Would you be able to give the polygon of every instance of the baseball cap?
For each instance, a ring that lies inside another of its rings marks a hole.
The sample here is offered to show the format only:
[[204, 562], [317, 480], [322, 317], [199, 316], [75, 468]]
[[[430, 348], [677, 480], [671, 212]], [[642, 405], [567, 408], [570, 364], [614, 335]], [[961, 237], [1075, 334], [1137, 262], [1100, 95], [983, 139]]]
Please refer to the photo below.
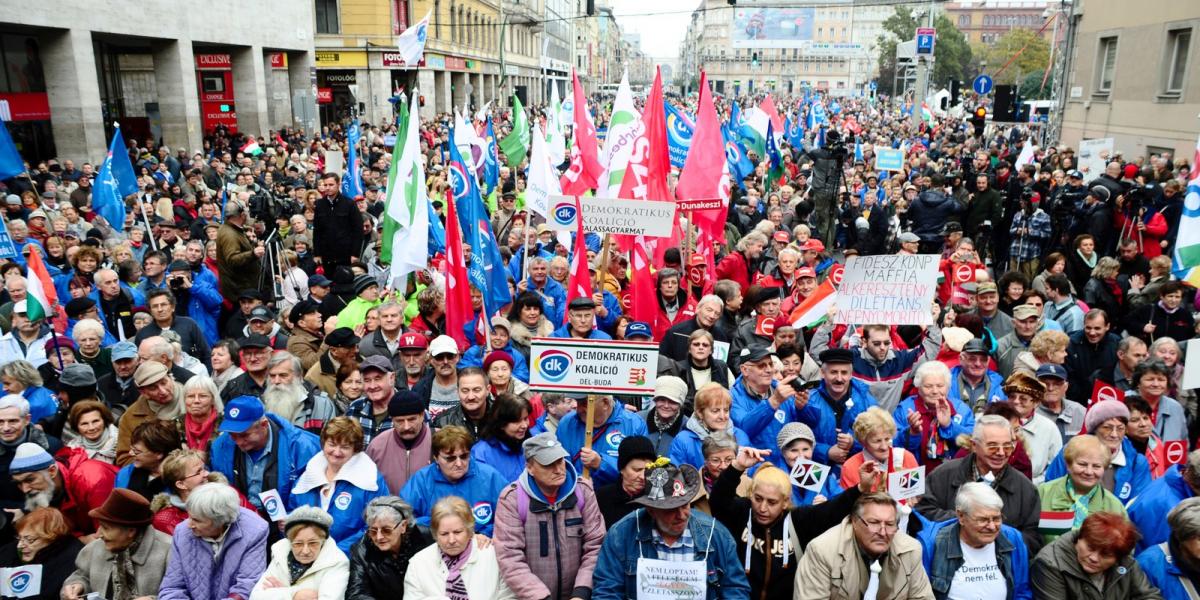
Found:
[[394, 370], [390, 361], [387, 357], [377, 354], [366, 358], [360, 365], [359, 370], [364, 374], [370, 370], [374, 370], [381, 371], [385, 373], [392, 373]]
[[816, 278], [816, 273], [811, 267], [805, 266], [796, 270], [796, 278]]
[[1013, 308], [1013, 318], [1016, 320], [1024, 320], [1033, 317], [1039, 317], [1038, 309], [1032, 305], [1022, 304], [1023, 305], [1018, 305]]
[[963, 345], [962, 353], [969, 354], [989, 354], [988, 349], [984, 341], [979, 338], [973, 338]]
[[239, 343], [239, 348], [243, 349], [254, 348], [258, 349], [269, 348], [271, 347], [270, 341], [266, 336], [259, 334], [251, 334]]
[[322, 274], [317, 274], [309, 277], [308, 282], [309, 287], [331, 287], [331, 281]]
[[273, 320], [274, 316], [271, 310], [265, 306], [256, 306], [250, 313], [248, 319], [249, 322], [258, 321], [269, 322]]
[[399, 350], [426, 350], [429, 346], [429, 342], [425, 335], [418, 332], [407, 332], [400, 336], [398, 347]]
[[499, 327], [503, 328], [507, 331], [511, 328], [511, 324], [509, 320], [502, 316], [496, 315], [498, 316], [493, 316], [490, 320], [490, 324], [493, 329]]
[[741, 363], [746, 363], [755, 362], [774, 355], [773, 350], [768, 346], [760, 345], [756, 345], [742, 349], [740, 356]]
[[330, 347], [347, 348], [355, 346], [362, 340], [359, 336], [355, 335], [352, 329], [345, 327], [338, 327], [328, 334], [325, 339], [326, 345]]
[[993, 282], [987, 281], [977, 283], [975, 295], [981, 295], [991, 293], [998, 293], [998, 286]]
[[1041, 364], [1037, 370], [1036, 374], [1039, 379], [1046, 378], [1057, 378], [1064, 381], [1068, 379], [1067, 371], [1060, 365], [1051, 363]]
[[800, 247], [804, 251], [824, 252], [825, 248], [824, 243], [815, 238], [810, 238]]
[[243, 433], [261, 419], [265, 413], [265, 409], [261, 400], [253, 396], [243, 395], [235, 398], [226, 404], [223, 419], [218, 427], [221, 432], [234, 433]]
[[560, 459], [568, 458], [568, 454], [553, 433], [545, 432], [525, 440], [522, 445], [525, 459], [534, 461], [543, 466], [549, 465]]
[[627, 324], [625, 332], [625, 339], [630, 340], [636, 337], [641, 338], [652, 339], [652, 332], [650, 326], [644, 322], [634, 321]]
[[319, 312], [320, 306], [316, 303], [307, 299], [299, 302], [293, 306], [289, 314], [290, 321], [294, 323], [309, 314]]
[[457, 354], [459, 350], [457, 343], [450, 336], [444, 335], [440, 335], [431, 342], [429, 348], [431, 356], [437, 356], [445, 354]]
[[1083, 173], [1078, 170], [1072, 170], [1067, 173], [1069, 178], [1078, 179], [1083, 179]]
[[785, 231], [778, 231], [773, 234], [773, 240], [777, 242], [786, 243], [790, 242], [790, 235]]
[[111, 346], [110, 351], [111, 359], [114, 363], [119, 360], [134, 359], [138, 358], [137, 348], [132, 342], [126, 341], [122, 341]]

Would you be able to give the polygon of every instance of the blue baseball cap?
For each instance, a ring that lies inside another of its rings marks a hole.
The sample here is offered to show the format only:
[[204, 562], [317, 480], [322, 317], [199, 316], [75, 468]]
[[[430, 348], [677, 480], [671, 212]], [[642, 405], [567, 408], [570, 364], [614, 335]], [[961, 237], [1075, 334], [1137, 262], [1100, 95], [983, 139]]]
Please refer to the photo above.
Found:
[[1046, 377], [1050, 377], [1057, 378], [1061, 380], [1068, 380], [1068, 376], [1067, 372], [1062, 366], [1051, 363], [1047, 363], [1038, 367], [1036, 375], [1040, 379]]
[[652, 339], [652, 331], [650, 327], [646, 322], [634, 321], [627, 324], [625, 332], [625, 339], [630, 340], [636, 337], [641, 337], [647, 339], [647, 340]]
[[260, 399], [253, 396], [243, 395], [233, 399], [225, 405], [224, 417], [219, 427], [219, 431], [233, 433], [243, 433], [261, 419], [265, 413], [264, 406]]
[[122, 341], [111, 346], [111, 360], [114, 362], [119, 360], [132, 359], [138, 357], [137, 347], [130, 341]]

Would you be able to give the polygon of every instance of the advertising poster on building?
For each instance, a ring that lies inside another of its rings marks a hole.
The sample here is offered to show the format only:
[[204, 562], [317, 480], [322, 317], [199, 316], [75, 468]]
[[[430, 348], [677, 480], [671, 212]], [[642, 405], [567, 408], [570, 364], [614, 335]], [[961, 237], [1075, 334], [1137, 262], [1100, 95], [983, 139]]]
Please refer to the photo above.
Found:
[[814, 8], [810, 7], [795, 8], [773, 7], [740, 7], [735, 7], [730, 36], [734, 48], [799, 48], [807, 45], [813, 39], [814, 19]]

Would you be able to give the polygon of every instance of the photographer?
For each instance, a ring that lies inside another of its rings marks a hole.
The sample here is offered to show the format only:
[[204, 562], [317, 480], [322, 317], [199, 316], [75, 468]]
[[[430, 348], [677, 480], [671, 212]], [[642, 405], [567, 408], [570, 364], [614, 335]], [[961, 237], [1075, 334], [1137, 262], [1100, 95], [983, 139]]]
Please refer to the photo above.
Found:
[[168, 287], [175, 299], [177, 304], [175, 311], [177, 315], [188, 317], [196, 322], [210, 345], [219, 339], [217, 322], [223, 298], [216, 286], [216, 279], [206, 267], [196, 272], [186, 261], [178, 260], [171, 263], [166, 279]]
[[949, 195], [949, 190], [942, 175], [935, 172], [931, 177], [930, 188], [919, 194], [910, 207], [908, 213], [911, 219], [913, 232], [921, 238], [921, 253], [933, 254], [940, 252], [942, 241], [940, 233], [946, 221], [958, 219], [963, 210], [962, 206]]
[[1065, 252], [1070, 247], [1070, 233], [1075, 227], [1076, 214], [1082, 209], [1087, 192], [1086, 188], [1083, 184], [1083, 174], [1077, 170], [1072, 170], [1066, 174], [1066, 182], [1055, 188], [1050, 197], [1050, 201], [1046, 209], [1051, 216], [1052, 226], [1052, 236], [1049, 251]]
[[1126, 194], [1116, 198], [1116, 210], [1115, 221], [1121, 233], [1120, 239], [1131, 239], [1138, 242], [1138, 252], [1146, 259], [1153, 258], [1162, 254], [1164, 249], [1169, 245], [1166, 239], [1169, 227], [1165, 217], [1160, 211], [1154, 200], [1162, 193], [1157, 183], [1153, 181], [1143, 184], [1144, 178], [1140, 177], [1137, 183], [1131, 186]]
[[1001, 195], [991, 187], [989, 178], [986, 172], [978, 172], [972, 182], [973, 186], [971, 192], [967, 197], [967, 206], [963, 221], [963, 227], [965, 235], [980, 240], [981, 258], [986, 258], [990, 237], [990, 231], [983, 235], [985, 226], [990, 230], [993, 225], [1000, 222], [1002, 215], [1003, 207]]

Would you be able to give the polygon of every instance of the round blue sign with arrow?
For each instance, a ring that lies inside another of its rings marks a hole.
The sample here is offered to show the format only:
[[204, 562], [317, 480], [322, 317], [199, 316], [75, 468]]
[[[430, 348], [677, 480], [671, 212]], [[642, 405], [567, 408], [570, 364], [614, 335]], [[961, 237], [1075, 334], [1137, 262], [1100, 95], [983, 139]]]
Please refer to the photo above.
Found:
[[972, 86], [973, 90], [976, 94], [983, 95], [990, 93], [994, 86], [994, 81], [990, 76], [982, 74], [974, 79]]

